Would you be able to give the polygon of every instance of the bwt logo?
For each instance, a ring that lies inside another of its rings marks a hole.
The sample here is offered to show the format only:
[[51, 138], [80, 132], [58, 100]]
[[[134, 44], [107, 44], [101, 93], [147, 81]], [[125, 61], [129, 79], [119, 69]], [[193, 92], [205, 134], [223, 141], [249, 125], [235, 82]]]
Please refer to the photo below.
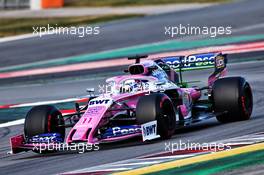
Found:
[[89, 105], [97, 105], [108, 104], [110, 100], [111, 99], [103, 99], [99, 100], [94, 100], [89, 102]]
[[144, 136], [147, 136], [155, 134], [156, 130], [156, 125], [155, 124], [153, 125], [148, 126], [144, 127], [143, 126], [143, 130]]

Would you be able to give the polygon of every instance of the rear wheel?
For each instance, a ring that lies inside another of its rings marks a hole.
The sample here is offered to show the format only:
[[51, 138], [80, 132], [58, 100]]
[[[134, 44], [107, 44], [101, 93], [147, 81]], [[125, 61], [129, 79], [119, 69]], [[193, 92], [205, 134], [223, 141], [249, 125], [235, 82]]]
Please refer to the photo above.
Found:
[[253, 98], [251, 88], [249, 84], [244, 78], [240, 77], [228, 77], [226, 78], [222, 78], [216, 81], [213, 86], [213, 97], [214, 109], [217, 114], [217, 120], [224, 123], [236, 121], [247, 120], [250, 118], [252, 112], [253, 106]]
[[176, 117], [175, 110], [173, 104], [167, 95], [160, 93], [158, 93], [140, 97], [140, 98], [137, 104], [136, 115], [137, 120], [138, 124], [144, 124], [151, 121], [157, 120], [157, 132], [161, 137], [163, 139], [167, 139], [171, 137], [174, 134], [176, 126]]

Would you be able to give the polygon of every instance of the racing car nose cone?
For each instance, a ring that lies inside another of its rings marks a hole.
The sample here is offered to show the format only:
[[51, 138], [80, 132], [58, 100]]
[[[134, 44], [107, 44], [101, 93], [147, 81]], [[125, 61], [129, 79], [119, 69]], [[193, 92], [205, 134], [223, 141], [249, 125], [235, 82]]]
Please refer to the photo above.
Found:
[[72, 141], [85, 141], [87, 139], [86, 136], [88, 134], [86, 134], [88, 130], [88, 128], [80, 128], [79, 130], [78, 128], [72, 137]]

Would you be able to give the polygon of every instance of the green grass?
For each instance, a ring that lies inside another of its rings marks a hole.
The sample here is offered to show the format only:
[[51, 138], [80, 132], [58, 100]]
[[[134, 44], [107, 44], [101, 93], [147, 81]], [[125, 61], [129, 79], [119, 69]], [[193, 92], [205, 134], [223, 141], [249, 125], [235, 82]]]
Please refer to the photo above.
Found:
[[240, 170], [238, 169], [249, 167], [253, 167], [257, 165], [263, 165], [264, 163], [264, 150], [259, 150], [261, 151], [257, 151], [246, 153], [240, 154], [225, 158], [207, 161], [184, 166], [165, 170], [147, 174], [150, 175], [160, 175], [175, 174], [179, 175], [183, 174], [194, 175], [212, 175], [212, 174], [228, 172], [235, 170]]
[[208, 3], [227, 2], [231, 0], [68, 0], [65, 2], [65, 6], [83, 7], [86, 6], [91, 7], [114, 6], [126, 6], [149, 5], [172, 4], [170, 3]]
[[17, 19], [10, 18], [0, 19], [0, 37], [10, 36], [15, 35], [29, 33], [33, 33], [33, 30], [34, 31], [32, 27], [47, 27], [48, 23], [51, 26], [56, 27], [54, 26], [63, 27], [78, 26], [83, 25], [87, 25], [110, 21], [114, 20], [130, 18], [144, 16], [142, 15], [107, 15], [103, 16], [95, 16], [73, 17], [51, 18], [15, 18]]

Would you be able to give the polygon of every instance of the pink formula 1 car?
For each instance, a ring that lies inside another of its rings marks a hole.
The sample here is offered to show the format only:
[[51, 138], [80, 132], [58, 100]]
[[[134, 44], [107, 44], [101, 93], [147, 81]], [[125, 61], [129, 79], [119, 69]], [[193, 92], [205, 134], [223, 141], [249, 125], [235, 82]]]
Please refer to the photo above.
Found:
[[[97, 96], [93, 95], [85, 106], [81, 107], [76, 103], [76, 113], [69, 114], [62, 116], [59, 110], [54, 107], [49, 105], [33, 107], [28, 113], [25, 119], [24, 130], [24, 134], [16, 136], [11, 138], [11, 147], [12, 153], [17, 153], [23, 151], [31, 150], [37, 146], [41, 147], [50, 144], [54, 145], [63, 144], [73, 145], [78, 143], [95, 144], [117, 141], [127, 139], [134, 137], [142, 137], [143, 141], [155, 139], [168, 139], [174, 134], [176, 129], [181, 127], [213, 117], [217, 117], [217, 120], [224, 123], [249, 119], [251, 115], [253, 106], [252, 92], [249, 84], [243, 77], [226, 77], [227, 70], [226, 65], [227, 61], [226, 56], [220, 53], [208, 53], [186, 56], [173, 56], [148, 60], [140, 61], [141, 58], [146, 58], [146, 56], [137, 56], [128, 59], [135, 59], [136, 63], [129, 66], [125, 71], [127, 75], [113, 77], [106, 80], [106, 93]], [[214, 68], [214, 72], [209, 76], [207, 85], [203, 87], [188, 87], [188, 84], [182, 80], [182, 72], [195, 69], [203, 69], [205, 68]], [[67, 127], [71, 128], [66, 137], [65, 131]]]

